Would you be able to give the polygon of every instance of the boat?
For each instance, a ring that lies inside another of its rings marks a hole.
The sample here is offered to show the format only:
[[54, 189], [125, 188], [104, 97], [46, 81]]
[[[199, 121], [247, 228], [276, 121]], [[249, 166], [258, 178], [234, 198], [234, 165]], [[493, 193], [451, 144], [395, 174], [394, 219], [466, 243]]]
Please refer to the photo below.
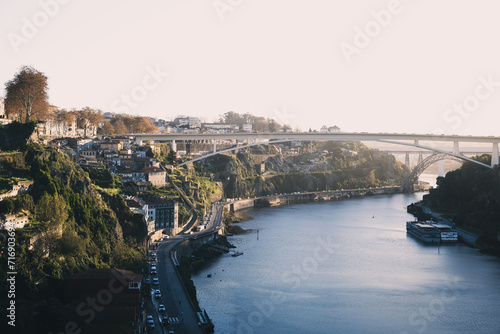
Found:
[[456, 230], [452, 227], [448, 225], [443, 224], [439, 224], [433, 223], [432, 226], [440, 231], [441, 242], [457, 242], [458, 240], [458, 234]]
[[424, 223], [418, 222], [407, 222], [406, 227], [408, 233], [420, 240], [427, 243], [437, 243], [441, 241], [440, 231], [432, 226]]
[[231, 254], [232, 257], [236, 257], [244, 254], [242, 253], [244, 252], [235, 252]]
[[423, 222], [407, 222], [406, 228], [408, 233], [414, 236], [420, 240], [424, 242], [432, 243], [435, 242], [437, 243], [442, 242], [458, 242], [458, 234], [456, 230], [452, 227], [448, 225], [443, 224], [439, 224], [431, 221], [425, 221]]

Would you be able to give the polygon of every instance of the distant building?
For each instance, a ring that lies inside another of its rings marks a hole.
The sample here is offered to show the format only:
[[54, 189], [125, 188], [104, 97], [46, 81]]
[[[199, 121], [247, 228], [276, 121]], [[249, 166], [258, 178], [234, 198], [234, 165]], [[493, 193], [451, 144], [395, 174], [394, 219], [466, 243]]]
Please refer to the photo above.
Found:
[[30, 191], [33, 184], [33, 181], [23, 181], [17, 180], [15, 184], [12, 185], [12, 190], [9, 191], [5, 193], [0, 194], [0, 201], [5, 198], [9, 197], [13, 197], [26, 192]]
[[29, 221], [28, 217], [25, 213], [21, 213], [19, 214], [0, 214], [0, 229], [8, 229], [12, 226], [15, 229], [19, 228], [23, 228]]
[[328, 128], [328, 132], [333, 133], [340, 133], [341, 131], [339, 127], [335, 125], [336, 126], [330, 127]]
[[98, 155], [98, 152], [95, 150], [89, 149], [85, 149], [87, 150], [83, 150], [79, 153], [82, 155], [88, 160], [96, 160]]
[[187, 126], [190, 128], [200, 128], [201, 126], [201, 120], [197, 117], [184, 117], [180, 118], [176, 118], [173, 123], [179, 126]]
[[144, 172], [146, 177], [146, 180], [152, 184], [150, 185], [157, 187], [161, 187], [165, 185], [166, 183], [166, 171], [158, 167], [147, 167], [141, 170]]
[[114, 140], [108, 139], [101, 141], [100, 145], [100, 149], [105, 152], [113, 152], [118, 153], [123, 147], [123, 143], [121, 140], [117, 140], [113, 139]]
[[238, 125], [234, 124], [216, 123], [204, 123], [203, 122], [202, 127], [208, 130], [212, 130], [216, 132], [221, 132], [225, 133], [230, 132], [234, 132], [238, 130]]
[[43, 135], [60, 136], [77, 136], [78, 134], [77, 129], [76, 120], [69, 121], [65, 122], [58, 120], [53, 116], [45, 121], [39, 121], [37, 125], [38, 130], [39, 134]]
[[328, 127], [325, 125], [323, 127], [322, 125], [320, 132], [323, 133], [339, 133], [341, 132], [339, 127], [335, 125], [336, 126], [332, 126]]
[[157, 198], [152, 200], [151, 199], [143, 201], [145, 205], [147, 205], [148, 214], [147, 215], [149, 220], [155, 220], [155, 230], [166, 229], [178, 229], [178, 203], [177, 201], [160, 198]]
[[243, 124], [242, 127], [242, 131], [247, 132], [252, 132], [253, 126], [252, 128], [252, 124]]
[[0, 118], [4, 118], [5, 116], [5, 99], [2, 97], [0, 97]]

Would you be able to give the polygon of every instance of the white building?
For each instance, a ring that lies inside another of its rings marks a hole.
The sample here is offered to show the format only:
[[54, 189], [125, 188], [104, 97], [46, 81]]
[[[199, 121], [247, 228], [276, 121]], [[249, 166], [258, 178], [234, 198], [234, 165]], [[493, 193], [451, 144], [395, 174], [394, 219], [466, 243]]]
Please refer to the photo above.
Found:
[[323, 133], [339, 133], [341, 132], [339, 127], [335, 125], [336, 126], [332, 126], [328, 127], [325, 125], [323, 127], [322, 125], [320, 132]]
[[19, 228], [23, 228], [28, 222], [28, 216], [24, 214], [1, 214], [0, 217], [0, 229], [8, 229], [12, 226], [15, 229]]
[[0, 118], [4, 118], [3, 117], [5, 114], [5, 103], [4, 105], [5, 99], [2, 97], [0, 97]]
[[247, 132], [252, 132], [253, 126], [252, 128], [252, 124], [243, 124], [242, 129], [242, 131]]
[[196, 117], [183, 117], [181, 118], [176, 118], [174, 121], [174, 123], [178, 124], [180, 126], [188, 126], [191, 128], [200, 128], [201, 126], [201, 122], [200, 118]]

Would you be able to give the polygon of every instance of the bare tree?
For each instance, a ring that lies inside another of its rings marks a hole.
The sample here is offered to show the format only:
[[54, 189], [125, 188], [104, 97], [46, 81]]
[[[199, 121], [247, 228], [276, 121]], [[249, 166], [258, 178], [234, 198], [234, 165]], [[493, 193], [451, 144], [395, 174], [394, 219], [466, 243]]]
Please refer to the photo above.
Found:
[[6, 94], [5, 101], [5, 108], [7, 116], [14, 115], [18, 115], [20, 121], [30, 122], [32, 118], [37, 119], [44, 119], [47, 115], [49, 111], [48, 94], [47, 78], [44, 74], [29, 66], [23, 66], [12, 80], [8, 81], [5, 85]]

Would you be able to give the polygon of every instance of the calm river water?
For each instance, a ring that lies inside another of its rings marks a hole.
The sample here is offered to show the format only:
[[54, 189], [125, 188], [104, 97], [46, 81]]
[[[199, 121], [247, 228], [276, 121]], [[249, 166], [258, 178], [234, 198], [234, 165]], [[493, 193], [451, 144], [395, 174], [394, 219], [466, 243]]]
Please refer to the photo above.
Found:
[[500, 333], [500, 260], [461, 244], [434, 246], [424, 245], [406, 234], [405, 222], [414, 218], [406, 212], [406, 206], [421, 199], [422, 194], [403, 195], [398, 194], [322, 203], [313, 203], [246, 211], [253, 218], [240, 226], [253, 232], [228, 238], [244, 255], [236, 257], [225, 255], [217, 259], [205, 269], [193, 276], [201, 306], [207, 310], [215, 325], [215, 333], [447, 333]]

